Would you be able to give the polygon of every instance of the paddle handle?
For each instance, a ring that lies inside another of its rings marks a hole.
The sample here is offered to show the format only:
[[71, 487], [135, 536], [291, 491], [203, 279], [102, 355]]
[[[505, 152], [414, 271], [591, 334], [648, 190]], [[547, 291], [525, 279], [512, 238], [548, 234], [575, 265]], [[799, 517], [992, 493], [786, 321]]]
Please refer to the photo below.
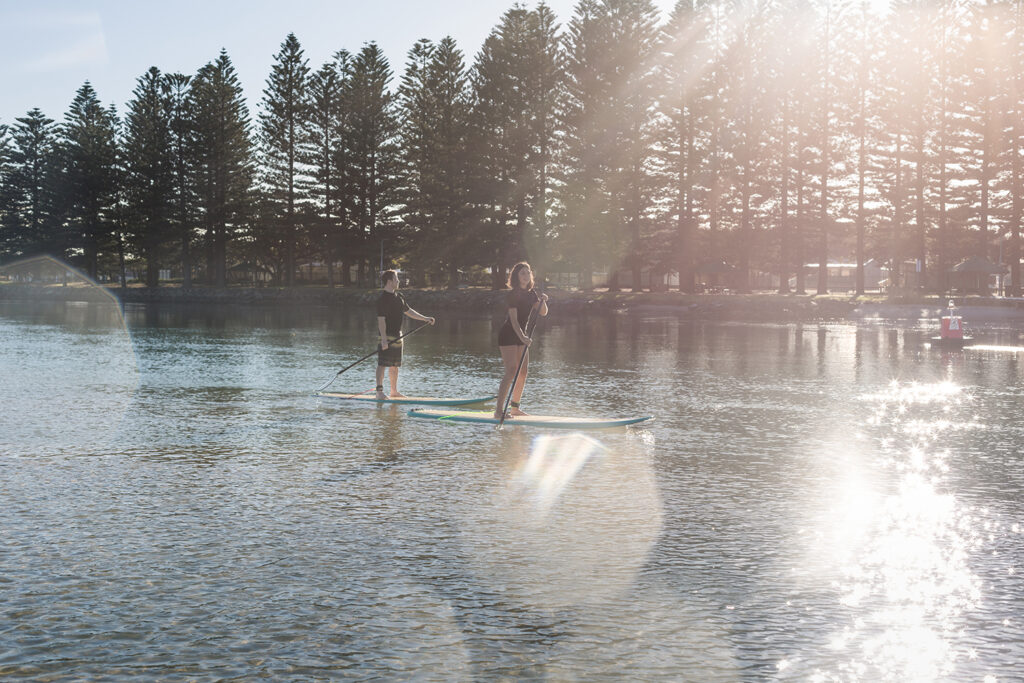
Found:
[[[341, 370], [325, 384], [317, 390], [317, 393], [321, 392], [331, 384], [342, 374], [348, 370], [378, 353], [378, 351], [374, 350]], [[413, 334], [430, 324], [428, 320], [419, 326], [397, 337], [389, 343], [393, 343]]]

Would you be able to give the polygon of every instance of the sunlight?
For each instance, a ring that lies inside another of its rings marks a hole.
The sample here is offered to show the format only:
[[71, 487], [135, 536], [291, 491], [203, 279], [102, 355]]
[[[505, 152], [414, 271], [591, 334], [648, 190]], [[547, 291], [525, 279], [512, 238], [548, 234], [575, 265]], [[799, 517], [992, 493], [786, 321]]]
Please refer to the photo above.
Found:
[[489, 500], [461, 522], [463, 544], [479, 571], [478, 577], [521, 605], [552, 609], [607, 599], [631, 589], [661, 531], [664, 513], [651, 461], [654, 444], [623, 435], [613, 449], [583, 434], [538, 437], [527, 443], [512, 433], [503, 442], [502, 457], [508, 467], [504, 486], [496, 487]]
[[539, 513], [543, 518], [557, 501], [562, 492], [592, 456], [607, 450], [599, 441], [580, 433], [575, 433], [568, 435], [542, 435], [535, 439], [529, 456], [520, 466], [513, 478], [513, 486], [519, 488], [518, 493], [534, 500]]
[[874, 429], [881, 456], [879, 463], [895, 475], [894, 490], [886, 496], [870, 498], [851, 485], [851, 501], [859, 501], [863, 509], [857, 517], [850, 512], [851, 528], [836, 526], [837, 535], [850, 538], [849, 560], [841, 569], [838, 602], [853, 611], [850, 622], [830, 639], [829, 646], [848, 657], [837, 674], [898, 680], [927, 680], [952, 674], [958, 658], [967, 655], [956, 646], [964, 615], [977, 606], [981, 593], [981, 581], [969, 568], [969, 553], [976, 548], [984, 528], [970, 511], [961, 508], [954, 494], [942, 490], [951, 452], [934, 444], [947, 434], [979, 426], [974, 415], [959, 418], [945, 408], [966, 406], [970, 401], [956, 384], [945, 382], [930, 384], [893, 382], [883, 391], [862, 398], [876, 404], [867, 424]]
[[877, 15], [884, 16], [890, 12], [892, 7], [892, 0], [868, 0], [869, 11]]

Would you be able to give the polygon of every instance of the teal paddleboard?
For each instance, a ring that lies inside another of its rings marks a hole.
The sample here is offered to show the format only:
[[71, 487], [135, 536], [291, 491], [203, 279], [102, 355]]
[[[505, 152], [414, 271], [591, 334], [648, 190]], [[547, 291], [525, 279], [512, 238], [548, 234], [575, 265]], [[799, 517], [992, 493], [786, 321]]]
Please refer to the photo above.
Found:
[[[653, 416], [611, 419], [530, 415], [508, 418], [504, 421], [504, 425], [518, 426], [531, 426], [566, 429], [601, 429], [625, 426], [653, 420]], [[408, 416], [450, 422], [480, 423], [497, 425], [500, 421], [493, 416], [493, 411], [476, 411], [427, 409], [411, 409]]]
[[447, 406], [455, 406], [485, 403], [494, 399], [495, 397], [488, 397], [461, 399], [457, 398], [411, 397], [378, 400], [372, 392], [360, 394], [348, 394], [333, 392], [318, 392], [316, 396], [335, 399], [396, 404], [413, 404]]

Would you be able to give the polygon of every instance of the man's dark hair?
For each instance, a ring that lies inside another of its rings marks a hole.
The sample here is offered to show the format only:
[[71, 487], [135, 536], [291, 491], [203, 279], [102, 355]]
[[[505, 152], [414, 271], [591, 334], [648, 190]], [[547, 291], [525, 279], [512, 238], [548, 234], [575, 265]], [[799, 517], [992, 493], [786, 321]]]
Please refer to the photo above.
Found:
[[387, 283], [393, 279], [397, 280], [398, 276], [396, 270], [386, 270], [381, 273], [381, 280], [382, 286], [386, 286]]

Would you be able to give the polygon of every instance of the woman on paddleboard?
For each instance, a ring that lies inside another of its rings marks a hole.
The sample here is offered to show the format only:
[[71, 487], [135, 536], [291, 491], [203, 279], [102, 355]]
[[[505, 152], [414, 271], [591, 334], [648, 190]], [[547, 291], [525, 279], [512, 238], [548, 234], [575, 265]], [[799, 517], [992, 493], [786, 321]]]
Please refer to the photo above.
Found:
[[[526, 415], [519, 407], [528, 370], [529, 356], [528, 350], [531, 340], [525, 333], [531, 312], [536, 308], [538, 316], [548, 315], [547, 295], [536, 292], [532, 270], [527, 262], [519, 262], [512, 269], [506, 285], [512, 290], [507, 299], [507, 316], [499, 332], [498, 343], [504, 367], [504, 372], [497, 396], [497, 405], [494, 415], [495, 419], [501, 419], [508, 393], [512, 388], [512, 399], [506, 419]], [[522, 358], [522, 367], [516, 379], [516, 373]], [[515, 379], [515, 387], [511, 386]]]

